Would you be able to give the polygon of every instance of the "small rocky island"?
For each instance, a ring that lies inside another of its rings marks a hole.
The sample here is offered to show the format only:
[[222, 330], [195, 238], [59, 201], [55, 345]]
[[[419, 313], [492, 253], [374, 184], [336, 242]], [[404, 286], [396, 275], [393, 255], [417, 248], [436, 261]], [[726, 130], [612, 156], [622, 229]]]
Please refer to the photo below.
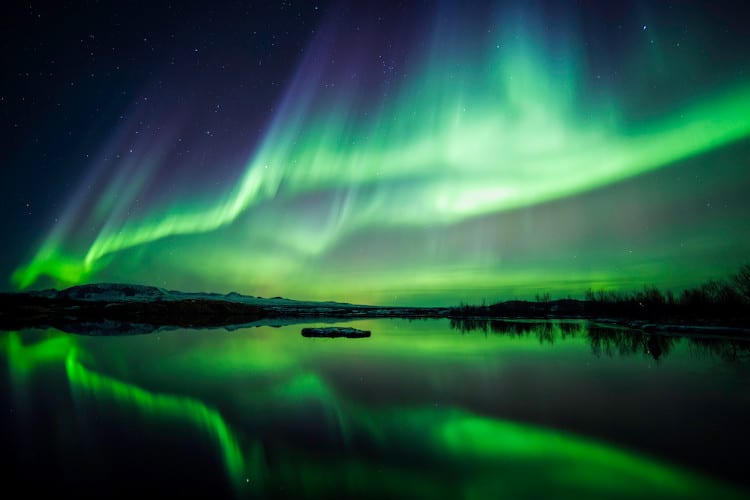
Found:
[[318, 328], [303, 328], [301, 332], [303, 337], [335, 338], [365, 338], [371, 336], [371, 331], [358, 329], [349, 327], [322, 327]]

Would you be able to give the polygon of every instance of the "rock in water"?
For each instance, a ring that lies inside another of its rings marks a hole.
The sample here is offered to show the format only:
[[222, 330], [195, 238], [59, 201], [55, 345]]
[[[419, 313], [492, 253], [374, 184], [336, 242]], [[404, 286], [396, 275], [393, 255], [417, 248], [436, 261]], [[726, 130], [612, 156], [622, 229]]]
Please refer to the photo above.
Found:
[[323, 327], [321, 328], [303, 328], [301, 332], [304, 337], [336, 338], [344, 337], [347, 338], [363, 338], [372, 336], [370, 331], [361, 330], [349, 327]]

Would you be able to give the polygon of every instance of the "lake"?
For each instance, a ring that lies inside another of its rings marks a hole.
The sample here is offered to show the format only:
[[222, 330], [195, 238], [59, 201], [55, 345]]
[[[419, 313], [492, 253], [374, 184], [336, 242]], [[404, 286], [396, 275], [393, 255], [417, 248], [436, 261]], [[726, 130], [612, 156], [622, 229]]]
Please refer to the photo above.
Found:
[[299, 332], [304, 325], [206, 330], [176, 330], [126, 336], [87, 336], [48, 331], [0, 332], [4, 479], [7, 488], [19, 487], [26, 494], [42, 491], [93, 496], [183, 494], [219, 497], [520, 498], [742, 498], [750, 494], [750, 477], [746, 475], [750, 445], [750, 341], [640, 334], [579, 321], [522, 322], [376, 319], [341, 324], [372, 331], [372, 337], [359, 339], [304, 338]]

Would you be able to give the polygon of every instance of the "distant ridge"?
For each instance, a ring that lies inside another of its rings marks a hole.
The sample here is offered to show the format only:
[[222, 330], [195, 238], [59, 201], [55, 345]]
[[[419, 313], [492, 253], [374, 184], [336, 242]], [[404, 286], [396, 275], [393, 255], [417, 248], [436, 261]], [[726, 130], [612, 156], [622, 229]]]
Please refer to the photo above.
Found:
[[52, 299], [63, 299], [96, 302], [118, 302], [122, 301], [135, 302], [142, 302], [160, 300], [178, 301], [183, 300], [209, 300], [253, 304], [282, 304], [286, 305], [317, 304], [353, 306], [349, 303], [328, 301], [324, 302], [301, 301], [280, 297], [266, 298], [250, 295], [244, 295], [234, 291], [224, 294], [212, 292], [187, 292], [146, 285], [115, 283], [98, 283], [77, 285], [60, 290], [52, 289], [26, 292], [27, 295]]
[[172, 291], [153, 286], [115, 283], [97, 283], [74, 286], [59, 291], [52, 289], [22, 293], [0, 294], [0, 330], [17, 330], [27, 328], [56, 328], [66, 332], [90, 335], [115, 335], [145, 333], [162, 328], [234, 327], [238, 325], [287, 323], [291, 321], [330, 321], [363, 318], [390, 317], [431, 317], [444, 314], [446, 310], [430, 308], [383, 307], [334, 302], [299, 301], [280, 297], [268, 298], [248, 296], [233, 292], [227, 294]]
[[138, 299], [151, 300], [166, 296], [169, 292], [163, 289], [152, 286], [111, 283], [99, 283], [93, 284], [78, 285], [64, 289], [56, 293], [56, 297], [78, 300], [119, 300]]

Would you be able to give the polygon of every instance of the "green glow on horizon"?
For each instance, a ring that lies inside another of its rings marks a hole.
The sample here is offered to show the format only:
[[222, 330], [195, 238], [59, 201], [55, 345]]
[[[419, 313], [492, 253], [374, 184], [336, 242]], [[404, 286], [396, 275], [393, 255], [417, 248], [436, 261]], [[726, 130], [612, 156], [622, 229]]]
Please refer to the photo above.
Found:
[[[624, 119], [628, 112], [613, 88], [593, 89], [583, 81], [581, 56], [573, 40], [558, 43], [558, 49], [550, 48], [529, 22], [516, 37], [512, 28], [500, 26], [497, 42], [483, 52], [465, 54], [439, 41], [417, 55], [412, 75], [368, 114], [360, 112], [363, 91], [350, 82], [334, 93], [325, 93], [311, 76], [314, 57], [304, 60], [263, 140], [228, 192], [212, 193], [212, 202], [185, 199], [153, 205], [139, 215], [124, 217], [112, 207], [120, 189], [131, 199], [143, 188], [144, 175], [113, 181], [96, 201], [91, 232], [76, 229], [75, 221], [62, 221], [27, 264], [16, 268], [11, 281], [22, 290], [48, 276], [59, 286], [123, 276], [131, 281], [154, 282], [153, 273], [143, 273], [140, 264], [148, 259], [216, 288], [240, 287], [240, 291], [347, 300], [361, 295], [366, 302], [369, 293], [350, 290], [360, 283], [368, 283], [370, 297], [380, 301], [403, 280], [405, 273], [413, 284], [433, 276], [448, 287], [494, 287], [507, 283], [507, 273], [479, 265], [463, 267], [463, 278], [451, 284], [444, 262], [425, 262], [423, 269], [399, 267], [387, 278], [381, 273], [355, 278], [335, 274], [336, 261], [329, 256], [345, 239], [376, 229], [448, 227], [481, 217], [572, 197], [704, 154], [750, 137], [750, 83], [736, 80], [673, 106], [662, 116], [639, 121]], [[326, 196], [327, 203], [323, 209], [306, 208], [315, 196]], [[185, 249], [178, 260], [165, 258], [172, 246]], [[613, 280], [615, 270], [599, 281]], [[215, 257], [206, 259], [207, 247]]]

